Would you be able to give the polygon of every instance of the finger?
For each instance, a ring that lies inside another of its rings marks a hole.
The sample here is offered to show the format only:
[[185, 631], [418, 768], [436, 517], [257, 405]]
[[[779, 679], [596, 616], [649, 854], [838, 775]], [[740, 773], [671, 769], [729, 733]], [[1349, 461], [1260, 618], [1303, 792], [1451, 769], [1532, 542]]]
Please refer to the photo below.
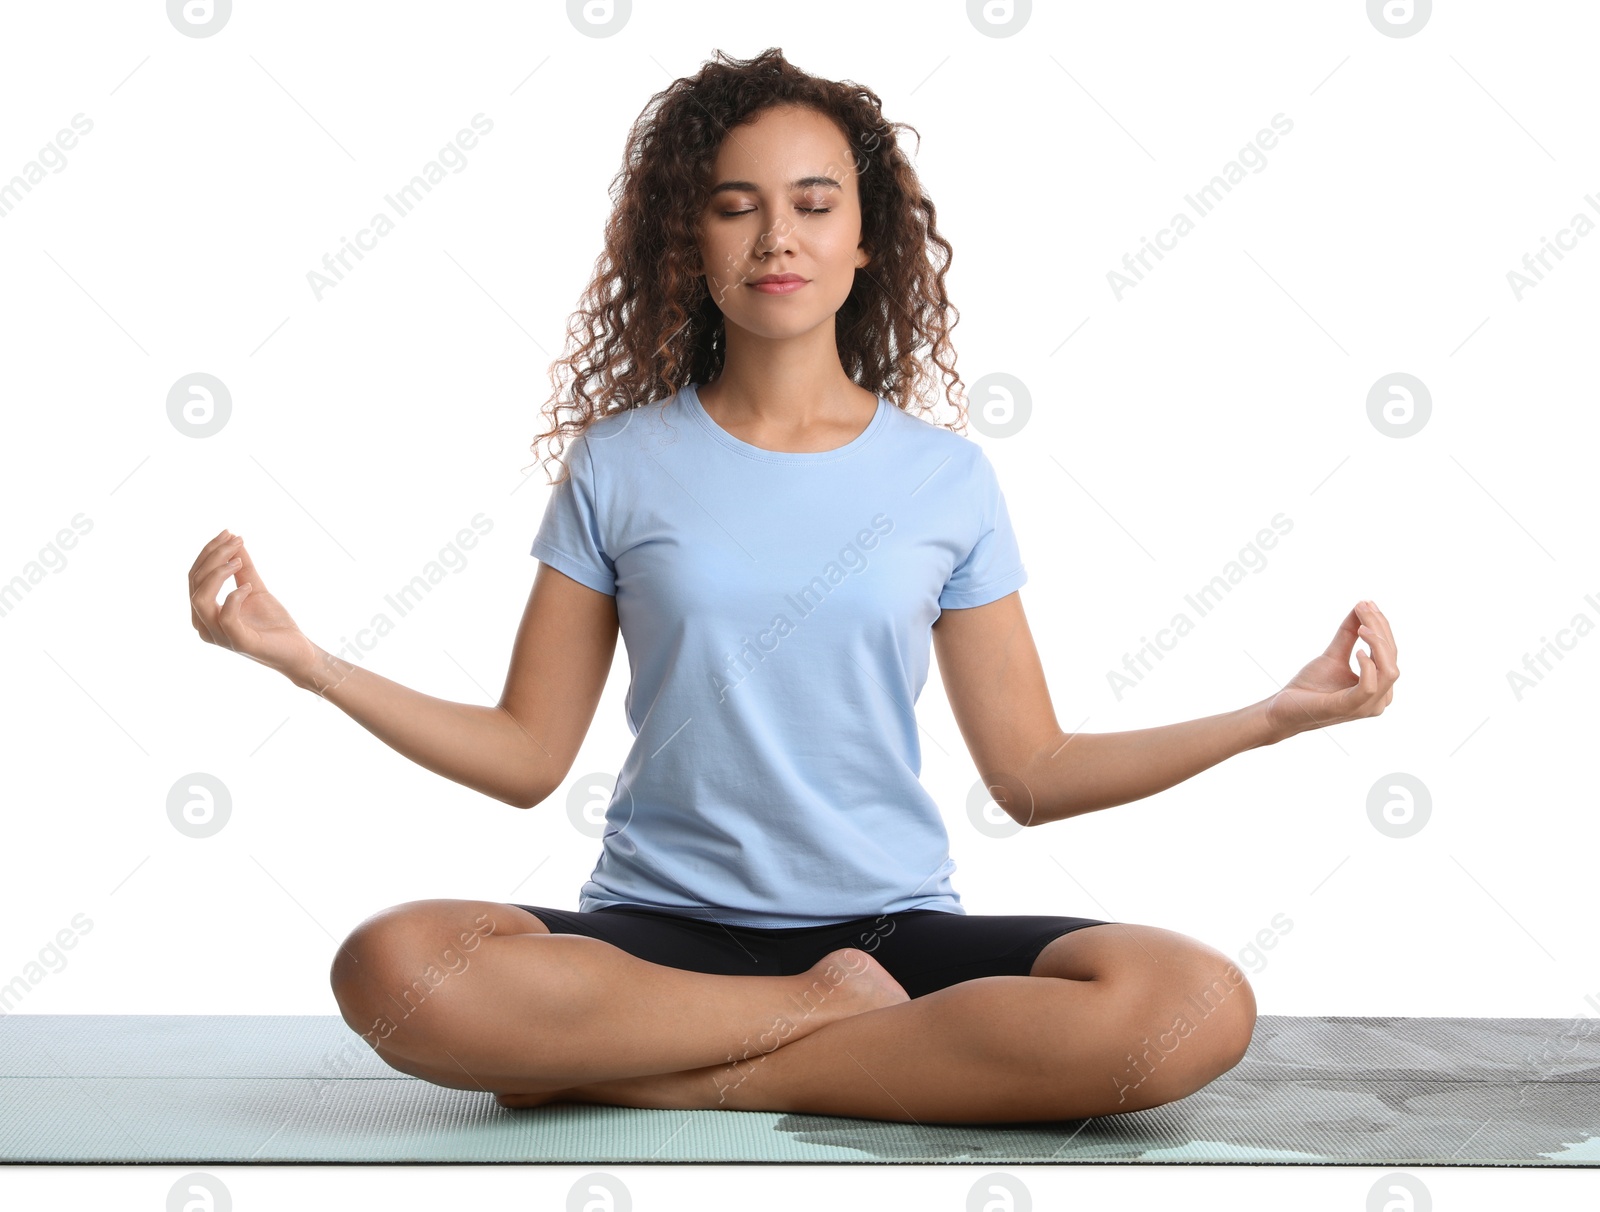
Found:
[[1367, 642], [1371, 650], [1371, 655], [1379, 669], [1385, 677], [1391, 680], [1398, 675], [1395, 654], [1392, 641], [1377, 631], [1372, 626], [1364, 624], [1358, 630], [1359, 636]]
[[1370, 699], [1377, 689], [1378, 673], [1376, 663], [1365, 649], [1357, 647], [1355, 653], [1359, 669], [1359, 680], [1358, 685], [1349, 689], [1352, 696], [1363, 700]]
[[225, 562], [228, 557], [222, 556], [223, 551], [235, 542], [236, 537], [226, 531], [215, 537], [204, 546], [189, 570], [188, 578], [191, 599], [197, 597], [201, 585], [219, 561]]
[[1368, 600], [1366, 604], [1370, 613], [1378, 626], [1383, 630], [1388, 631], [1390, 626], [1386, 616], [1377, 606], [1375, 602]]
[[1390, 623], [1380, 609], [1371, 600], [1363, 602], [1362, 621], [1373, 633], [1382, 638], [1390, 654], [1395, 654], [1396, 648]]
[[236, 651], [240, 648], [240, 642], [248, 637], [249, 631], [240, 618], [241, 606], [253, 589], [249, 582], [244, 582], [226, 596], [222, 604], [219, 615], [220, 625], [225, 637], [226, 646]]
[[195, 611], [211, 636], [213, 642], [226, 644], [225, 633], [220, 623], [220, 608], [217, 602], [217, 594], [226, 580], [239, 571], [228, 563], [233, 557], [225, 551], [218, 551], [213, 558], [213, 564], [201, 579], [195, 595], [191, 600]]
[[1393, 635], [1392, 628], [1385, 616], [1374, 607], [1378, 627], [1385, 638], [1389, 669], [1391, 676], [1398, 676], [1398, 649]]
[[192, 587], [197, 586], [199, 581], [215, 552], [233, 537], [230, 531], [224, 529], [204, 545], [198, 554], [189, 571], [189, 580]]
[[243, 543], [235, 553], [243, 562], [236, 570], [236, 576], [252, 583], [255, 591], [266, 591], [267, 588]]
[[1365, 665], [1366, 670], [1370, 670], [1370, 679], [1363, 672], [1362, 685], [1363, 698], [1368, 707], [1386, 692], [1392, 680], [1386, 676], [1381, 666], [1371, 655], [1367, 653]]
[[191, 622], [204, 638], [203, 616], [198, 606], [200, 584], [211, 567], [216, 553], [233, 535], [225, 528], [203, 546], [192, 565], [188, 573], [189, 594], [191, 602]]

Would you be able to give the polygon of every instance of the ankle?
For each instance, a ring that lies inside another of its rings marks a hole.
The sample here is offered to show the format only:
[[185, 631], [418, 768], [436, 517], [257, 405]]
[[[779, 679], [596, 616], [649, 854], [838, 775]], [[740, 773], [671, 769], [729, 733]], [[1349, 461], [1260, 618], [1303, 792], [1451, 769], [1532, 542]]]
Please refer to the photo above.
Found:
[[805, 1024], [803, 1030], [806, 1034], [827, 1022], [854, 1012], [848, 1004], [849, 979], [865, 971], [865, 955], [852, 949], [844, 949], [825, 956], [806, 972], [793, 978], [795, 983], [784, 1003], [784, 1012], [797, 1022]]

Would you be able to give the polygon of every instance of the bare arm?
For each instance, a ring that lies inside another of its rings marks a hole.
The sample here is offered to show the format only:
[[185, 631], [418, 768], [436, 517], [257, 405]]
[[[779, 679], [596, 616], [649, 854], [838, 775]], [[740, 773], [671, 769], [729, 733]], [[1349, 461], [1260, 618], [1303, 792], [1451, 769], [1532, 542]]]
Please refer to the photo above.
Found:
[[940, 672], [955, 718], [992, 799], [1019, 824], [1033, 826], [1144, 798], [1168, 788], [1241, 751], [1277, 740], [1266, 727], [1265, 703], [1221, 715], [1153, 728], [1111, 733], [1067, 733], [1058, 725], [1035, 642], [1031, 635], [1018, 591], [979, 607], [944, 611], [932, 628]]
[[[1330, 724], [1379, 714], [1390, 702], [1398, 672], [1396, 647], [1388, 621], [1371, 601], [1362, 601], [1347, 615], [1325, 650], [1274, 696], [1238, 710], [1174, 724], [1122, 732], [1068, 734], [1059, 727], [1018, 591], [979, 607], [944, 611], [932, 628], [940, 673], [958, 725], [994, 802], [1022, 825], [1037, 825], [1141, 799], [1174, 786], [1236, 754]], [[1358, 676], [1348, 668], [1353, 649], [1362, 671]], [[1353, 647], [1360, 638], [1370, 643], [1371, 653]]]
[[1021, 771], [1022, 797], [1013, 803], [1016, 817], [1025, 825], [1036, 825], [1146, 798], [1186, 780], [1232, 756], [1282, 739], [1267, 721], [1270, 699], [1234, 711], [1163, 726], [1121, 732], [1068, 734], [1064, 732]]
[[526, 809], [544, 798], [566, 775], [555, 756], [502, 707], [448, 701], [416, 691], [365, 668], [347, 663], [321, 650], [315, 673], [290, 675], [297, 686], [317, 692], [403, 756], [437, 774], [513, 806]]
[[[294, 684], [327, 698], [391, 748], [427, 769], [505, 803], [525, 808], [541, 802], [565, 779], [593, 719], [612, 661], [618, 629], [615, 599], [540, 563], [520, 627], [500, 703], [494, 706], [458, 703], [423, 694], [330, 654], [306, 638], [273, 595], [241, 541], [223, 532], [204, 547], [189, 574], [193, 625], [205, 641], [227, 647], [285, 674]], [[215, 596], [230, 574], [238, 584], [219, 607]]]
[[322, 695], [403, 756], [436, 773], [518, 808], [529, 808], [545, 799], [566, 777], [591, 723], [612, 662], [618, 629], [614, 598], [583, 585], [540, 563], [519, 630], [501, 701], [495, 706], [456, 703], [424, 694], [319, 650], [315, 662], [290, 674], [295, 684]]

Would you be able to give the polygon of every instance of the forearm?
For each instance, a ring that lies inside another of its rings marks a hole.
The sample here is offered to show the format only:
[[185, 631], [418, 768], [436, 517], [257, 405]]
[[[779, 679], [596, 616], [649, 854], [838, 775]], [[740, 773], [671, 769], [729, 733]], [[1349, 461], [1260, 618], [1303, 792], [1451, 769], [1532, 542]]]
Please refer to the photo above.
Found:
[[555, 761], [529, 736], [509, 713], [492, 706], [458, 703], [426, 695], [320, 650], [314, 667], [289, 675], [291, 682], [328, 700], [397, 752], [429, 770], [514, 807], [526, 807], [538, 801], [561, 777], [551, 770]]
[[1274, 743], [1281, 738], [1269, 727], [1266, 714], [1269, 699], [1234, 711], [1159, 727], [1111, 733], [1061, 733], [1021, 775], [1021, 795], [1010, 789], [1013, 813], [1028, 824], [1037, 825], [1145, 798], [1171, 787], [1242, 751]]

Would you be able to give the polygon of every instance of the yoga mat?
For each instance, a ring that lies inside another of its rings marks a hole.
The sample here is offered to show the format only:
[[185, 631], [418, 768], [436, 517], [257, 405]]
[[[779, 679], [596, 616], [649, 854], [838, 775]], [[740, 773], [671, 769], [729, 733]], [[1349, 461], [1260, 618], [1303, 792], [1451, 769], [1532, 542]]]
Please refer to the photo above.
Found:
[[1209, 1086], [1179, 1101], [1143, 1111], [1059, 1122], [1000, 1125], [913, 1124], [808, 1114], [651, 1110], [582, 1104], [506, 1110], [486, 1094], [446, 1089], [387, 1068], [338, 1016], [153, 1016], [12, 1014], [0, 1018], [0, 1163], [290, 1164], [799, 1162], [1110, 1163], [1600, 1166], [1600, 1036], [1558, 1019], [1307, 1017], [1260, 1015], [1246, 1059]]

